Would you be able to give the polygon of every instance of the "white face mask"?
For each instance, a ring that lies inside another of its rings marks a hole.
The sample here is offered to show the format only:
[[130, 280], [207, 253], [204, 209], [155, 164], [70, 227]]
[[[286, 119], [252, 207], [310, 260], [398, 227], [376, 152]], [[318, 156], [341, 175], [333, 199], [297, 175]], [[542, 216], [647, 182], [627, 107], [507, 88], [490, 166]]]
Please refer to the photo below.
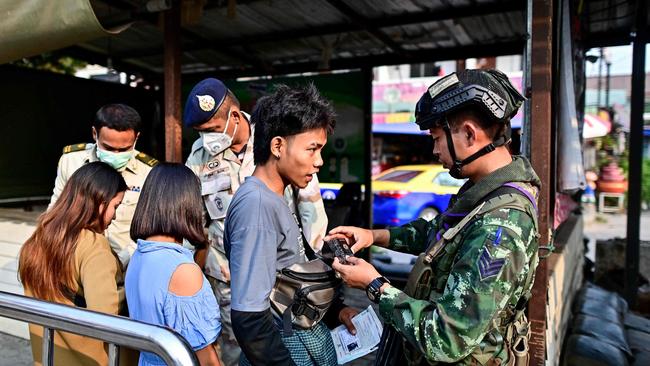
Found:
[[227, 121], [223, 132], [199, 132], [199, 133], [203, 140], [203, 146], [206, 151], [212, 156], [216, 155], [222, 152], [232, 145], [233, 137], [237, 133], [238, 124], [235, 125], [235, 129], [232, 137], [226, 133], [230, 121], [231, 111], [229, 111]]

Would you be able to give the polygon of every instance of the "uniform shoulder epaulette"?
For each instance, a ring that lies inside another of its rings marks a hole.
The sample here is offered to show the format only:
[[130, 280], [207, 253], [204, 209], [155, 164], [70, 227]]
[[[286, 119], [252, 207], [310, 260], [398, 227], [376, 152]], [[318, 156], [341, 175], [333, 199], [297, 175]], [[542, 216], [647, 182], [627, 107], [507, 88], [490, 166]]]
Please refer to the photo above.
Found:
[[159, 161], [156, 159], [144, 153], [140, 152], [136, 155], [136, 159], [151, 167], [153, 167], [157, 165]]
[[80, 144], [76, 144], [65, 146], [63, 149], [63, 154], [80, 151], [86, 150], [89, 144], [85, 143], [78, 143]]

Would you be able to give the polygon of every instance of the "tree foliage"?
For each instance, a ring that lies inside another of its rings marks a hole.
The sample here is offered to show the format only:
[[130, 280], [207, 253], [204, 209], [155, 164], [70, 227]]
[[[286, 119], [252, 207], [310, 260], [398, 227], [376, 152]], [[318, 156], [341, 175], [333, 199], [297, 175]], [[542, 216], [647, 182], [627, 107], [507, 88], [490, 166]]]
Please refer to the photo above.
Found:
[[74, 75], [79, 70], [85, 67], [89, 63], [67, 56], [60, 56], [47, 53], [40, 55], [15, 61], [12, 64], [23, 67], [63, 74]]

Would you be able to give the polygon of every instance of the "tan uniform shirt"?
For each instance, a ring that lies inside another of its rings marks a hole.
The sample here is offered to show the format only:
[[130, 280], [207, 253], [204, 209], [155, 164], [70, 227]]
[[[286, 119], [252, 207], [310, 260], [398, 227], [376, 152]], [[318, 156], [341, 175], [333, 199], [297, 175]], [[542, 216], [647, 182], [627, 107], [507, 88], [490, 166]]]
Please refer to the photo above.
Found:
[[[254, 125], [251, 125], [251, 134], [240, 160], [238, 156], [229, 149], [215, 156], [211, 156], [203, 147], [202, 138], [197, 139], [192, 146], [191, 152], [186, 162], [187, 166], [200, 178], [205, 209], [209, 218], [208, 233], [210, 245], [206, 259], [205, 273], [224, 282], [228, 282], [221, 269], [228, 271], [228, 264], [223, 243], [224, 221], [227, 210], [234, 194], [247, 177], [252, 175], [255, 167], [253, 158], [254, 130]], [[299, 191], [299, 211], [306, 237], [313, 248], [320, 249], [327, 226], [327, 219], [316, 175], [306, 188]], [[285, 198], [290, 208], [294, 211], [293, 194], [290, 186], [285, 192]]]
[[[85, 229], [80, 234], [75, 249], [74, 258], [73, 277], [77, 285], [75, 292], [79, 298], [84, 300], [86, 309], [114, 315], [125, 315], [126, 305], [124, 289], [124, 274], [118, 261], [104, 236]], [[98, 340], [70, 333], [55, 330], [54, 343], [54, 364], [58, 366], [77, 365], [90, 365], [95, 366], [108, 364], [108, 354], [104, 343]], [[43, 327], [34, 324], [29, 325], [34, 365], [41, 366]], [[120, 365], [136, 365], [138, 361], [138, 353], [134, 351], [127, 351], [124, 347], [120, 347]], [[77, 306], [69, 299], [58, 302], [72, 306]], [[33, 296], [31, 289], [27, 287], [24, 292], [28, 296]]]
[[[116, 212], [116, 217], [106, 230], [105, 234], [109, 241], [111, 247], [120, 260], [125, 269], [130, 258], [136, 248], [136, 244], [130, 239], [130, 226], [141, 189], [148, 174], [158, 161], [145, 154], [135, 151], [134, 156], [129, 161], [124, 169], [120, 172], [128, 187], [123, 200]], [[96, 154], [96, 145], [92, 143], [87, 144], [73, 145], [64, 148], [64, 152], [59, 161], [53, 194], [48, 209], [56, 202], [70, 176], [80, 167], [90, 162], [98, 161]]]

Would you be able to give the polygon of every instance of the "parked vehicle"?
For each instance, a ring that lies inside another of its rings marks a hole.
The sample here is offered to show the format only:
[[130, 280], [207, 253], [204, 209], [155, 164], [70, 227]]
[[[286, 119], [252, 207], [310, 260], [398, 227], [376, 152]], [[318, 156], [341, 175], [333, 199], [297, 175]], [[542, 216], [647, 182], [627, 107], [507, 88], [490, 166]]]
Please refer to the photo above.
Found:
[[411, 165], [399, 166], [385, 171], [374, 177], [372, 186], [374, 198], [373, 207], [373, 218], [375, 226], [399, 226], [419, 218], [430, 220], [446, 209], [453, 194], [457, 193], [459, 188], [464, 184], [465, 180], [459, 180], [452, 177], [442, 165], [433, 164], [429, 165]]
[[[387, 170], [375, 176], [372, 181], [373, 199], [373, 219], [375, 227], [396, 226], [402, 225], [421, 217], [430, 220], [447, 208], [452, 195], [456, 194], [465, 181], [453, 178], [442, 165], [432, 164], [430, 165], [408, 165], [395, 167]], [[402, 286], [406, 281], [412, 266], [415, 260], [415, 256], [374, 247], [370, 258], [373, 265], [398, 286]], [[338, 183], [320, 183], [321, 194], [327, 207], [336, 201], [344, 201], [340, 204], [347, 204], [348, 199], [337, 199], [342, 185]], [[329, 219], [337, 219], [334, 210], [330, 209], [327, 215], [333, 214]]]

